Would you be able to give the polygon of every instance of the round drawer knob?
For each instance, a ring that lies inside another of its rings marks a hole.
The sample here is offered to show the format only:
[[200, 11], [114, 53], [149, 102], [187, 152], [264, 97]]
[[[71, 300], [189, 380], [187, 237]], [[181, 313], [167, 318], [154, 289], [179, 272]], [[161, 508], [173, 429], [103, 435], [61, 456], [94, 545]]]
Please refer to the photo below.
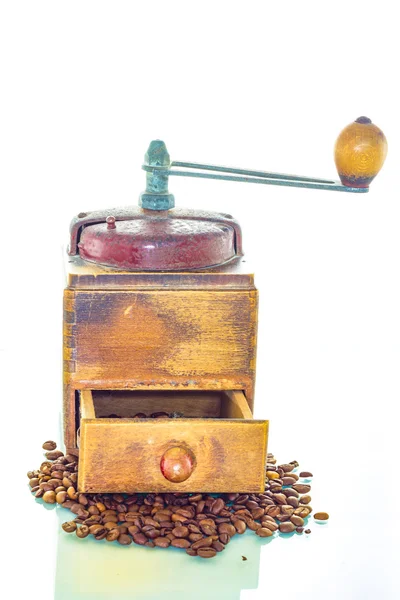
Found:
[[161, 458], [160, 467], [163, 476], [169, 481], [175, 483], [180, 483], [188, 479], [192, 474], [195, 464], [195, 458], [192, 452], [186, 448], [178, 446], [175, 446], [168, 449]]

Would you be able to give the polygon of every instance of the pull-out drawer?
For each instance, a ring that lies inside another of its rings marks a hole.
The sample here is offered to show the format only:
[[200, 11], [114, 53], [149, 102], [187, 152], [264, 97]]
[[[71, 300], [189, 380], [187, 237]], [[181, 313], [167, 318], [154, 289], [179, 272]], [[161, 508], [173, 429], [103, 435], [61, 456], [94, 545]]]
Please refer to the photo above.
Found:
[[111, 390], [80, 390], [80, 417], [79, 488], [80, 492], [129, 492], [262, 492], [264, 487], [268, 429], [268, 421], [254, 420], [245, 396], [242, 391], [211, 392], [206, 391], [188, 392], [154, 392]]

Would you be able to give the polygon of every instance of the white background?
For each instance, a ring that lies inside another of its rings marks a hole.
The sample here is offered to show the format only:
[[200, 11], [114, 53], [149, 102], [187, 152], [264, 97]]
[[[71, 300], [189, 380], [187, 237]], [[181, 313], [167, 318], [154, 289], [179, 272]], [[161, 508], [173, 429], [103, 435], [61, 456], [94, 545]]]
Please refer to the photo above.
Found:
[[395, 1], [211, 2], [11, 1], [0, 4], [0, 68], [1, 304], [2, 500], [2, 533], [6, 570], [15, 597], [52, 599], [54, 559], [54, 521], [29, 498], [24, 472], [41, 464], [41, 442], [58, 436], [61, 400], [61, 346], [63, 267], [62, 245], [66, 243], [70, 218], [79, 212], [135, 203], [145, 184], [141, 164], [150, 139], [165, 139], [172, 158], [334, 178], [333, 144], [342, 127], [364, 113], [385, 131], [390, 146], [387, 162], [366, 196], [174, 178], [169, 185], [178, 205], [229, 212], [243, 224], [245, 251], [255, 270], [260, 296], [260, 316], [256, 415], [271, 419], [269, 448], [284, 462], [295, 458], [314, 473], [312, 508], [329, 512], [332, 518], [326, 528], [315, 526], [307, 543], [270, 544], [262, 548], [259, 590], [243, 592], [241, 598], [390, 599], [396, 595], [399, 522], [398, 424], [400, 333], [399, 253], [400, 249], [398, 39], [398, 19]]

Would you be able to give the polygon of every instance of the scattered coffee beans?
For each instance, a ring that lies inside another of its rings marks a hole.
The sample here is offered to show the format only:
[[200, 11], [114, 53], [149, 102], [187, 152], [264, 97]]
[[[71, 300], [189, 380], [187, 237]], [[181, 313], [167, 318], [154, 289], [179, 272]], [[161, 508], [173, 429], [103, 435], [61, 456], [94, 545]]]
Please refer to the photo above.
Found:
[[329, 514], [325, 512], [318, 512], [314, 514], [314, 519], [317, 520], [321, 521], [325, 521], [329, 519]]
[[54, 441], [46, 441], [42, 446], [43, 449], [47, 451], [52, 451], [56, 449], [57, 445]]
[[[141, 546], [164, 548], [173, 547], [185, 550], [188, 555], [203, 558], [213, 558], [225, 548], [236, 534], [243, 534], [248, 528], [261, 538], [268, 538], [281, 534], [296, 532], [302, 535], [307, 519], [312, 511], [308, 503], [312, 498], [308, 495], [311, 485], [298, 483], [299, 477], [310, 478], [312, 473], [304, 471], [297, 475], [294, 471], [300, 465], [295, 461], [279, 465], [272, 454], [267, 455], [265, 490], [263, 494], [247, 494], [229, 493], [216, 495], [180, 493], [118, 494], [82, 494], [77, 491], [78, 469], [78, 458], [73, 455], [65, 455], [56, 449], [56, 442], [48, 441], [43, 444], [46, 459], [37, 470], [27, 472], [31, 492], [46, 503], [59, 505], [70, 510], [76, 518], [61, 525], [66, 533], [74, 533], [81, 539], [91, 536], [98, 540], [104, 540], [126, 546], [133, 544]], [[313, 515], [316, 520], [328, 520], [329, 514], [320, 512]], [[165, 418], [172, 416], [165, 413], [153, 413], [150, 418]], [[134, 418], [149, 418], [138, 413]]]

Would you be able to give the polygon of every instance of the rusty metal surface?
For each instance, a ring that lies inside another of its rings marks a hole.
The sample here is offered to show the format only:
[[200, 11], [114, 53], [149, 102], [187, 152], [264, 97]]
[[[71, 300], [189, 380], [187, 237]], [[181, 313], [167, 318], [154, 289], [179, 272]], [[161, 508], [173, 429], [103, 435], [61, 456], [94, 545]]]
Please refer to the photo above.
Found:
[[187, 209], [174, 209], [163, 212], [146, 211], [138, 207], [112, 209], [80, 214], [72, 220], [70, 228], [70, 240], [69, 255], [79, 254], [82, 259], [95, 262], [100, 265], [127, 270], [143, 270], [168, 271], [201, 269], [224, 264], [242, 255], [242, 239], [240, 226], [236, 220], [225, 214]]

